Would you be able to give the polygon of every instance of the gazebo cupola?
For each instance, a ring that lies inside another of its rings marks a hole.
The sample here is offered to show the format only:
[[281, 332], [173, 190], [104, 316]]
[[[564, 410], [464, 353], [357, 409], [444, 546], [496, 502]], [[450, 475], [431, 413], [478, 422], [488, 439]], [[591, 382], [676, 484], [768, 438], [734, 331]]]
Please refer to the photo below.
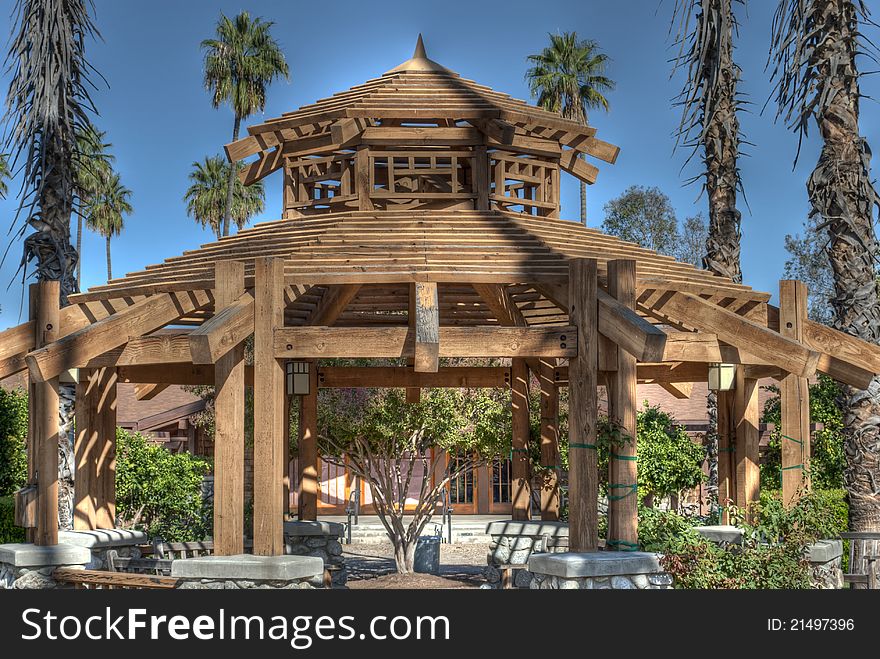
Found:
[[533, 215], [559, 217], [560, 169], [591, 185], [596, 179], [598, 169], [579, 157], [581, 153], [613, 164], [619, 148], [594, 138], [596, 129], [573, 122], [464, 78], [428, 58], [420, 34], [413, 57], [376, 79], [248, 129], [250, 135], [225, 147], [232, 162], [258, 155], [240, 174], [247, 185], [283, 168], [283, 217], [352, 210], [453, 210], [511, 210]]

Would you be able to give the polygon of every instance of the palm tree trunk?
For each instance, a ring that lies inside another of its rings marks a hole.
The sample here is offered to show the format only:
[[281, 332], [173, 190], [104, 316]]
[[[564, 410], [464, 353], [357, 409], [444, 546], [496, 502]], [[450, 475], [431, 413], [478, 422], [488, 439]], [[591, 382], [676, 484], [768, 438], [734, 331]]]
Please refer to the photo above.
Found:
[[[227, 184], [227, 196], [223, 222], [222, 228], [223, 236], [229, 235], [235, 183], [236, 171], [235, 163], [230, 163], [230, 169]], [[240, 129], [241, 117], [236, 113], [234, 124], [232, 141], [235, 142], [238, 138]]]
[[[859, 132], [859, 84], [855, 59], [858, 21], [854, 4], [847, 1], [838, 9], [829, 9], [822, 39], [814, 60], [837, 63], [834, 71], [827, 66], [820, 69], [821, 80], [817, 94], [829, 94], [830, 98], [817, 115], [817, 122], [824, 142], [817, 166], [808, 180], [807, 187], [814, 213], [821, 215], [829, 235], [828, 253], [834, 279], [835, 297], [832, 301], [835, 311], [835, 327], [871, 343], [877, 343], [880, 338], [880, 302], [878, 298], [875, 262], [878, 246], [873, 224], [873, 210], [878, 198], [870, 178], [870, 150]], [[846, 465], [845, 474], [850, 509], [849, 528], [856, 532], [880, 531], [880, 381], [875, 378], [866, 392], [846, 387], [843, 394]]]
[[[586, 184], [582, 181], [580, 181], [580, 217], [581, 223], [585, 226], [587, 226], [587, 212], [586, 189]], [[586, 160], [585, 154], [581, 153], [579, 155], [580, 159]]]
[[111, 251], [111, 237], [108, 235], [106, 238], [106, 250], [107, 272], [107, 277], [108, 283], [112, 278], [112, 274]]
[[82, 211], [77, 212], [77, 233], [76, 248], [77, 258], [76, 273], [77, 289], [81, 291], [81, 246], [82, 242], [83, 220]]

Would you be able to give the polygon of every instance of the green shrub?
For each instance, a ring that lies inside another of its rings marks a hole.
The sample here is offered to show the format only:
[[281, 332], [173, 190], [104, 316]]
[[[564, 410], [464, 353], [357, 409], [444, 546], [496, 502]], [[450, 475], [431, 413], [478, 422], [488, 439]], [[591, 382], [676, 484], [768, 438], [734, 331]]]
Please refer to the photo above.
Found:
[[[845, 464], [842, 410], [838, 402], [841, 396], [840, 386], [830, 377], [820, 374], [817, 382], [809, 386], [810, 396], [810, 423], [823, 424], [823, 429], [815, 431], [812, 436], [809, 474], [814, 488], [824, 490], [844, 488], [844, 470]], [[765, 402], [762, 421], [775, 424], [760, 470], [761, 486], [778, 490], [781, 486], [781, 412], [778, 386], [769, 386], [768, 390], [775, 394]]]
[[160, 537], [168, 541], [188, 541], [204, 539], [211, 531], [212, 510], [202, 501], [201, 490], [203, 478], [210, 470], [210, 462], [186, 453], [173, 454], [163, 447], [150, 444], [139, 434], [117, 429], [117, 472], [116, 476], [117, 514], [123, 526], [144, 530], [151, 537]]
[[0, 497], [0, 544], [23, 542], [25, 541], [25, 530], [14, 525], [14, 501], [12, 497]]
[[20, 389], [8, 390], [0, 388], [0, 497], [9, 496], [24, 485], [27, 479], [27, 467], [26, 444], [28, 425], [28, 406], [27, 393]]

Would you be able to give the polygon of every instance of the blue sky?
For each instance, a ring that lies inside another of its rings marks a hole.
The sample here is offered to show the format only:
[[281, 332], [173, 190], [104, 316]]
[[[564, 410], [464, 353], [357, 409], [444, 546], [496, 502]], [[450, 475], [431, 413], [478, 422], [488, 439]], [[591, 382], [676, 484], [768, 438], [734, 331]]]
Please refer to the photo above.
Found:
[[[292, 82], [272, 85], [264, 117], [272, 117], [377, 76], [410, 57], [418, 33], [423, 32], [429, 57], [469, 78], [522, 99], [529, 98], [523, 79], [526, 56], [544, 47], [548, 32], [571, 30], [597, 41], [612, 60], [609, 75], [617, 81], [609, 114], [596, 111], [590, 117], [601, 138], [622, 147], [617, 165], [600, 164], [599, 181], [588, 190], [588, 222], [595, 227], [602, 222], [604, 204], [633, 184], [659, 187], [671, 197], [680, 220], [707, 207], [698, 185], [682, 186], [697, 170], [680, 171], [688, 153], [671, 149], [679, 112], [670, 101], [680, 88], [680, 79], [670, 80], [668, 24], [673, 0], [536, 0], [420, 2], [385, 0], [372, 9], [364, 3], [345, 0], [328, 3], [270, 0], [238, 1], [96, 0], [96, 19], [104, 40], [88, 45], [90, 60], [108, 81], [93, 96], [101, 114], [96, 123], [108, 133], [123, 181], [133, 192], [134, 213], [128, 217], [124, 234], [113, 242], [114, 275], [131, 272], [211, 241], [213, 237], [187, 217], [182, 199], [192, 162], [218, 152], [231, 137], [232, 115], [228, 109], [213, 110], [202, 84], [200, 41], [211, 35], [220, 10], [232, 15], [243, 9], [276, 22], [273, 32], [282, 45], [292, 71]], [[748, 15], [742, 11], [737, 58], [743, 69], [742, 91], [754, 105], [741, 121], [749, 145], [740, 166], [751, 211], [743, 205], [743, 266], [746, 284], [774, 293], [784, 268], [784, 234], [799, 231], [809, 209], [804, 184], [819, 152], [815, 135], [805, 144], [796, 170], [791, 170], [798, 138], [773, 120], [773, 108], [758, 114], [771, 89], [764, 67], [769, 43], [770, 21], [775, 2], [764, 0], [749, 3]], [[20, 323], [21, 282], [15, 278], [21, 246], [14, 246], [0, 272], [0, 328]], [[84, 239], [83, 288], [105, 282], [104, 240], [87, 233]], [[880, 150], [880, 107], [866, 100], [862, 109], [862, 133]], [[259, 220], [276, 219], [280, 208], [281, 175], [266, 178], [267, 211]], [[578, 219], [577, 181], [564, 176], [562, 217]], [[0, 203], [0, 220], [8, 226], [17, 205], [14, 193]], [[863, 94], [880, 98], [880, 75], [863, 80]], [[10, 16], [0, 13], [0, 35], [9, 34]], [[9, 81], [0, 79], [4, 94]]]

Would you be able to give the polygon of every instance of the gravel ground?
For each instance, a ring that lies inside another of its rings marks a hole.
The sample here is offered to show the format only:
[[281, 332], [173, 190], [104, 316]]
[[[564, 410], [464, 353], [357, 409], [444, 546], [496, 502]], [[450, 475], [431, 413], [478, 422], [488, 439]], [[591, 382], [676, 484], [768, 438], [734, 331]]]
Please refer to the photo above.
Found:
[[[348, 580], [353, 588], [408, 588], [477, 587], [485, 582], [482, 573], [487, 564], [488, 545], [475, 543], [457, 544], [442, 544], [440, 552], [440, 579], [426, 575], [397, 576], [390, 542], [380, 544], [365, 544], [343, 545], [348, 573]], [[377, 579], [386, 575], [394, 575], [371, 583], [358, 583]]]

